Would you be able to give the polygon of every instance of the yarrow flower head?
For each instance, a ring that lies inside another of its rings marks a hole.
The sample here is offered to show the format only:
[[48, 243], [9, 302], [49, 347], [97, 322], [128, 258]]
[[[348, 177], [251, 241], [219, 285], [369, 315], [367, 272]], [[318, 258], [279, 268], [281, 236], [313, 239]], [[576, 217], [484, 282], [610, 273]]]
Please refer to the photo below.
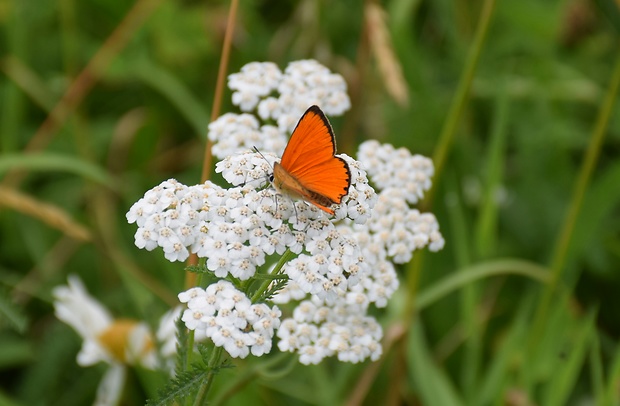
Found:
[[[329, 116], [341, 115], [350, 108], [350, 100], [346, 92], [346, 83], [340, 75], [332, 73], [325, 67], [314, 60], [293, 61], [282, 73], [275, 64], [268, 62], [253, 62], [244, 66], [240, 72], [229, 76], [228, 85], [233, 91], [233, 101], [245, 114], [226, 113], [209, 125], [208, 138], [215, 143], [212, 152], [219, 160], [255, 147], [262, 151], [269, 151], [281, 156], [289, 135], [308, 106], [317, 105]], [[266, 123], [261, 125], [258, 118]], [[247, 114], [255, 111], [257, 115]]]
[[229, 86], [233, 91], [233, 101], [244, 113], [223, 115], [209, 126], [209, 138], [214, 142], [212, 152], [219, 160], [215, 168], [230, 185], [223, 188], [209, 181], [199, 185], [187, 186], [170, 179], [148, 191], [127, 213], [128, 222], [136, 223], [135, 244], [150, 251], [160, 246], [169, 261], [185, 261], [192, 252], [204, 261], [201, 270], [217, 281], [204, 288], [197, 286], [179, 294], [179, 299], [186, 307], [181, 316], [185, 326], [223, 348], [232, 357], [260, 356], [271, 351], [274, 337], [278, 337], [277, 349], [299, 353], [301, 363], [316, 364], [329, 355], [346, 362], [360, 362], [366, 359], [376, 360], [381, 354], [382, 328], [368, 312], [370, 306], [384, 307], [399, 285], [395, 265], [409, 261], [414, 251], [427, 246], [432, 250], [442, 249], [444, 243], [435, 217], [429, 213], [420, 213], [412, 207], [429, 187], [433, 164], [426, 158], [373, 141], [362, 144], [355, 159], [344, 154], [337, 155], [348, 167], [350, 186], [341, 201], [327, 209], [331, 216], [314, 205], [279, 195], [268, 183], [290, 133], [308, 106], [316, 104], [329, 116], [340, 115], [350, 107], [344, 79], [313, 60], [292, 62], [282, 73], [273, 63], [251, 63], [229, 77]]
[[408, 203], [415, 204], [431, 186], [431, 179], [434, 173], [434, 166], [430, 159], [420, 155], [413, 155], [405, 148], [395, 149], [391, 144], [381, 144], [375, 140], [370, 140], [360, 144], [358, 158], [367, 165], [369, 175], [374, 185], [381, 190], [394, 189], [400, 190], [402, 195]]
[[215, 345], [222, 347], [233, 357], [245, 358], [250, 352], [257, 357], [271, 351], [273, 332], [279, 327], [281, 313], [277, 306], [270, 307], [263, 303], [252, 304], [251, 300], [242, 292], [236, 289], [231, 282], [222, 280], [205, 288], [193, 288], [179, 294], [179, 301], [188, 305], [183, 314], [182, 319], [190, 330], [202, 332], [208, 337], [212, 339]]

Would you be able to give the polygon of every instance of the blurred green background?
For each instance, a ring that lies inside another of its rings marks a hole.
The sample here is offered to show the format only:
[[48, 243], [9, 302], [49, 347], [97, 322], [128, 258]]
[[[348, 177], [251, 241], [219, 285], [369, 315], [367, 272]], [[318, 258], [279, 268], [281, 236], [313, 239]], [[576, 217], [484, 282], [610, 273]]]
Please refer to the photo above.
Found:
[[[315, 367], [298, 366], [282, 377], [257, 374], [230, 395], [229, 404], [343, 404], [361, 395], [367, 404], [479, 405], [620, 404], [620, 272], [620, 106], [605, 102], [606, 93], [615, 99], [612, 78], [619, 53], [620, 3], [612, 0], [519, 1], [417, 0], [355, 1], [284, 1], [250, 0], [239, 5], [229, 65], [229, 74], [251, 61], [273, 61], [283, 69], [292, 60], [314, 58], [346, 78], [354, 108], [342, 117], [332, 119], [340, 150], [353, 155], [359, 142], [374, 138], [436, 159], [443, 144], [446, 164], [439, 166], [433, 196], [420, 207], [437, 215], [447, 245], [442, 252], [418, 254], [411, 265], [401, 267], [401, 289], [389, 307], [375, 313], [388, 334], [394, 326], [405, 325], [409, 332], [385, 348], [386, 358], [377, 364], [341, 365], [332, 360]], [[175, 301], [185, 279], [182, 265], [167, 263], [159, 251], [147, 252], [133, 246], [134, 226], [127, 225], [124, 213], [147, 190], [172, 176], [185, 184], [198, 184], [230, 2], [221, 1], [1, 0], [0, 123], [0, 405], [89, 405], [105, 367], [79, 368], [74, 360], [81, 344], [75, 332], [54, 318], [50, 291], [72, 273], [80, 275], [92, 293], [117, 316], [156, 321]], [[611, 105], [609, 120], [601, 129], [605, 137], [585, 190], [574, 191], [600, 112]], [[131, 373], [124, 404], [143, 404], [162, 381], [143, 371]], [[483, 9], [491, 5], [488, 32], [480, 38], [479, 58], [471, 81], [461, 79], [469, 65]], [[249, 359], [222, 373], [220, 383], [262, 361]], [[454, 109], [460, 85], [470, 88], [461, 110]], [[221, 112], [237, 111], [226, 91]], [[568, 216], [569, 206], [583, 197], [578, 215]], [[559, 258], [558, 283], [546, 284]], [[571, 237], [565, 253], [558, 254], [558, 240]], [[551, 299], [549, 312], [539, 310], [546, 293]], [[433, 289], [451, 283], [455, 287], [434, 295]], [[453, 134], [451, 141], [442, 144], [440, 134]], [[416, 309], [406, 304], [419, 299]], [[530, 277], [516, 274], [526, 268]]]

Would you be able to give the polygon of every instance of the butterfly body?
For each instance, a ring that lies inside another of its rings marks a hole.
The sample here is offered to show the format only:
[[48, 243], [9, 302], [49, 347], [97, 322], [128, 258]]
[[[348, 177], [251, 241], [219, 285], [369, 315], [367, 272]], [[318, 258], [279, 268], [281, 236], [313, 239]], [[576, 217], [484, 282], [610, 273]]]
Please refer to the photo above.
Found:
[[329, 206], [341, 203], [342, 197], [348, 193], [351, 179], [349, 168], [345, 160], [334, 155], [336, 150], [334, 135], [328, 120], [318, 106], [312, 106], [304, 113], [292, 134], [288, 144], [284, 152], [280, 163], [275, 163], [272, 184], [278, 192], [296, 199], [301, 199], [315, 205], [322, 210], [330, 214], [335, 214]]

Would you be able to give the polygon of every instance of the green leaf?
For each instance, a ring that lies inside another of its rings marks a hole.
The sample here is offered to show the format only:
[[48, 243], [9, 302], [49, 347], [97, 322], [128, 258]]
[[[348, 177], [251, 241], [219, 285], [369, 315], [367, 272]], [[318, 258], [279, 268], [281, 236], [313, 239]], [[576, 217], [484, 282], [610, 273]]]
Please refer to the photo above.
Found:
[[20, 406], [24, 405], [22, 403], [18, 403], [17, 401], [10, 398], [5, 394], [1, 392], [0, 393], [0, 406]]
[[35, 357], [35, 350], [29, 342], [13, 335], [3, 334], [0, 338], [0, 368], [8, 368], [32, 362]]
[[617, 344], [609, 370], [606, 388], [607, 398], [609, 402], [607, 404], [615, 405], [620, 404], [620, 391], [618, 391], [618, 383], [620, 380], [620, 344]]
[[408, 335], [407, 350], [407, 365], [409, 372], [409, 378], [416, 389], [421, 399], [421, 404], [432, 406], [451, 406], [462, 405], [463, 401], [459, 397], [452, 383], [445, 372], [434, 361], [423, 337], [422, 327], [420, 322], [416, 322], [412, 326]]
[[585, 364], [588, 346], [595, 331], [594, 330], [595, 311], [590, 311], [586, 319], [574, 326], [572, 330], [574, 335], [570, 341], [570, 348], [567, 352], [567, 358], [563, 359], [554, 372], [551, 380], [548, 384], [546, 393], [541, 404], [548, 405], [566, 405], [575, 387], [581, 371]]
[[28, 318], [21, 308], [14, 304], [10, 296], [10, 292], [5, 289], [0, 289], [0, 325], [4, 324], [8, 324], [18, 332], [20, 333], [24, 333], [28, 325]]
[[534, 301], [525, 299], [522, 303], [508, 330], [499, 343], [492, 351], [489, 365], [486, 366], [485, 373], [480, 382], [478, 388], [477, 393], [472, 404], [481, 405], [485, 405], [492, 404], [494, 399], [501, 399], [503, 391], [511, 376], [510, 369], [522, 359], [524, 350], [523, 345], [528, 329], [529, 317]]
[[146, 405], [153, 406], [165, 406], [194, 395], [200, 386], [205, 380], [209, 372], [209, 371], [205, 366], [181, 373], [159, 393], [159, 397], [154, 400], [149, 399]]
[[116, 183], [112, 177], [103, 169], [96, 165], [72, 155], [48, 152], [43, 152], [39, 153], [4, 154], [0, 156], [0, 175], [12, 170], [16, 169], [45, 172], [54, 171], [71, 173], [104, 185], [112, 189], [117, 188]]
[[175, 371], [175, 375], [180, 375], [180, 373], [187, 369], [187, 355], [190, 350], [188, 347], [188, 340], [189, 334], [184, 322], [182, 321], [182, 317], [180, 317], [175, 321], [176, 329], [177, 345], [177, 349]]
[[458, 270], [441, 280], [431, 287], [420, 292], [416, 300], [416, 308], [420, 310], [430, 305], [456, 290], [476, 280], [493, 276], [505, 275], [519, 275], [528, 277], [538, 281], [547, 282], [549, 278], [549, 269], [528, 261], [517, 259], [503, 259], [480, 263]]

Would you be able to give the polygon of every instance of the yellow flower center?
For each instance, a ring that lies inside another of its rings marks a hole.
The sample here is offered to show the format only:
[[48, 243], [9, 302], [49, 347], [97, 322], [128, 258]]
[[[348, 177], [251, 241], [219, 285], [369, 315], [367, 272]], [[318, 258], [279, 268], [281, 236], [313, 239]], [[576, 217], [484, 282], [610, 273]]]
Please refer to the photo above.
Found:
[[[110, 354], [117, 360], [124, 363], [128, 362], [127, 358], [130, 341], [130, 336], [139, 323], [137, 321], [128, 319], [119, 319], [115, 321], [97, 337], [102, 346], [107, 349]], [[155, 347], [152, 339], [150, 336], [145, 336], [145, 341], [141, 346], [141, 354], [134, 354], [137, 356], [141, 356], [145, 355]]]

